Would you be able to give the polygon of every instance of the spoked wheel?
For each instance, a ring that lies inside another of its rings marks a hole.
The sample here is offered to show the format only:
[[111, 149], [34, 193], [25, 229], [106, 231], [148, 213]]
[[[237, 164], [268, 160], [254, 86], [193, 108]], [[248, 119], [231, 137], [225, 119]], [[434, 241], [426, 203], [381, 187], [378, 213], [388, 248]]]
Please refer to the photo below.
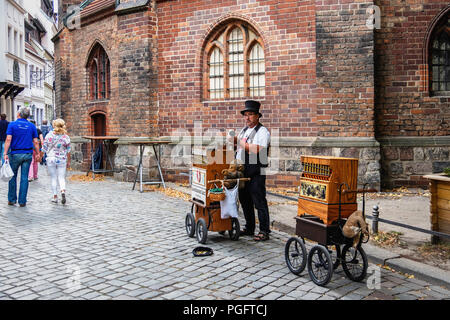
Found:
[[348, 278], [354, 281], [359, 282], [363, 280], [366, 277], [368, 265], [368, 261], [367, 256], [365, 252], [361, 246], [358, 246], [357, 251], [352, 245], [346, 244], [342, 251], [342, 263], [343, 269]]
[[232, 229], [228, 231], [230, 239], [234, 241], [236, 241], [239, 239], [240, 231], [240, 224], [237, 218], [231, 218]]
[[202, 218], [201, 218], [197, 221], [196, 232], [197, 241], [202, 244], [205, 244], [207, 239], [207, 233], [208, 231], [206, 223], [204, 219]]
[[286, 263], [290, 271], [294, 274], [298, 275], [305, 269], [307, 261], [307, 253], [306, 248], [303, 241], [296, 237], [292, 237], [288, 239], [288, 240], [285, 246], [285, 257]]
[[194, 237], [195, 231], [195, 219], [193, 214], [191, 213], [187, 213], [185, 220], [185, 226], [187, 234], [190, 238]]
[[308, 272], [310, 276], [314, 283], [320, 286], [324, 286], [329, 283], [332, 277], [333, 271], [333, 262], [327, 248], [321, 245], [315, 245], [310, 251], [308, 255]]
[[334, 245], [334, 251], [333, 248], [332, 248], [328, 250], [330, 254], [333, 264], [333, 269], [336, 270], [339, 266], [341, 262], [341, 253], [340, 246], [338, 245]]

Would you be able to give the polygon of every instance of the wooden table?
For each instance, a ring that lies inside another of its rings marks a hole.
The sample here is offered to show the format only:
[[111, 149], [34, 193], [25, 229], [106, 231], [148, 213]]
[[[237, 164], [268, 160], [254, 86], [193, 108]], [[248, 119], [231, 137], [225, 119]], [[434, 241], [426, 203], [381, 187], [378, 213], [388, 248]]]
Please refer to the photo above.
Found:
[[[431, 229], [434, 231], [450, 234], [450, 177], [443, 174], [430, 174], [423, 177], [430, 180], [430, 213]], [[447, 239], [436, 236], [433, 235], [431, 241], [434, 245], [440, 241], [448, 241]]]
[[[139, 163], [134, 182], [132, 190], [134, 190], [139, 175], [140, 192], [142, 193], [144, 184], [148, 185], [155, 184], [162, 184], [164, 188], [166, 188], [162, 172], [160, 161], [161, 155], [160, 156], [161, 145], [171, 143], [171, 140], [164, 140], [152, 139], [145, 138], [141, 140], [134, 140], [128, 144], [135, 145], [139, 145]], [[143, 181], [143, 157], [144, 151], [146, 146], [151, 146], [153, 150], [159, 172], [160, 180], [154, 181]], [[158, 151], [157, 153], [156, 146], [158, 146]]]
[[[111, 141], [112, 144], [115, 141], [120, 138], [117, 136], [83, 136], [83, 138], [88, 139], [90, 140], [91, 150], [91, 165], [86, 175], [88, 175], [91, 170], [93, 174], [93, 178], [95, 179], [95, 173], [100, 173], [115, 172], [114, 166], [109, 155], [109, 147], [110, 143], [105, 143], [105, 141]], [[94, 147], [95, 141], [100, 141], [101, 144], [105, 146], [106, 159], [105, 168], [105, 169], [95, 169], [94, 164]], [[106, 169], [107, 164], [109, 162], [111, 169]]]

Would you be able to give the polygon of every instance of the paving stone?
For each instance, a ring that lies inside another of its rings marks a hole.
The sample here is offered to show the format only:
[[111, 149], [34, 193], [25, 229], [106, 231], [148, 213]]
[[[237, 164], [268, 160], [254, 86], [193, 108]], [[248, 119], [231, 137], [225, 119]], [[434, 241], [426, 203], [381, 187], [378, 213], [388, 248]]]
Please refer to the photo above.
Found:
[[303, 300], [315, 300], [319, 299], [322, 295], [317, 293], [308, 292], [308, 293], [300, 298]]
[[275, 300], [283, 296], [281, 293], [273, 292], [270, 293], [262, 297], [261, 296], [261, 300]]
[[411, 294], [405, 293], [400, 293], [402, 294], [395, 295], [394, 298], [402, 300], [416, 300], [419, 298], [416, 296]]

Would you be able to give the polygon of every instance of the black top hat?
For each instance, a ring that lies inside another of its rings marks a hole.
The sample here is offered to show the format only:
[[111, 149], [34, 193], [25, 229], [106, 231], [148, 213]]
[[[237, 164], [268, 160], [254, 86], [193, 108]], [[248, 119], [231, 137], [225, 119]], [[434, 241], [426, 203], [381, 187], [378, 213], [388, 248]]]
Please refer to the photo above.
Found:
[[245, 112], [248, 111], [254, 112], [259, 114], [260, 117], [262, 117], [262, 115], [259, 111], [260, 107], [260, 102], [253, 100], [248, 100], [246, 101], [245, 102], [245, 109], [241, 111], [241, 113], [243, 116]]

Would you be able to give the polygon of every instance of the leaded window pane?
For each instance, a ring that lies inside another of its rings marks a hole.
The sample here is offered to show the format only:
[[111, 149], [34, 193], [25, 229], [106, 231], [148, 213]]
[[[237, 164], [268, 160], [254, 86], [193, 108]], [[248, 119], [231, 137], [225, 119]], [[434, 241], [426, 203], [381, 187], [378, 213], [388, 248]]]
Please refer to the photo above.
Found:
[[260, 44], [256, 44], [252, 49], [250, 53], [249, 62], [250, 68], [250, 72], [249, 77], [250, 75], [250, 96], [265, 96], [265, 71], [264, 56], [264, 52]]
[[228, 38], [229, 50], [228, 55], [229, 59], [228, 63], [229, 67], [229, 84], [230, 96], [231, 98], [242, 97], [244, 96], [244, 61], [243, 52], [244, 42], [243, 35], [241, 29], [236, 27], [231, 31], [229, 39]]
[[223, 80], [224, 74], [223, 55], [219, 48], [215, 48], [212, 53], [210, 57], [209, 65], [210, 91], [210, 99], [222, 99], [224, 96]]
[[432, 43], [431, 54], [431, 84], [432, 91], [449, 91], [450, 87], [450, 37], [447, 30], [450, 30], [450, 24], [448, 20], [446, 25], [441, 29], [440, 33], [436, 34], [435, 38]]

